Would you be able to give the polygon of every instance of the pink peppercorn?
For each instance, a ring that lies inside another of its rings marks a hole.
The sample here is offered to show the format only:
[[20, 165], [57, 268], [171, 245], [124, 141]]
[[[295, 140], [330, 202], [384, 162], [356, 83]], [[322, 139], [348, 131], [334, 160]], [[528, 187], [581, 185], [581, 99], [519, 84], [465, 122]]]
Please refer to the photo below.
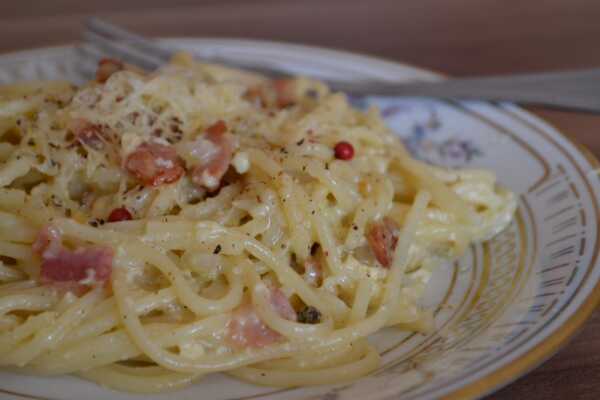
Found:
[[335, 158], [342, 160], [351, 160], [354, 156], [354, 149], [351, 143], [344, 141], [340, 141], [342, 142], [339, 142], [335, 145], [334, 150]]

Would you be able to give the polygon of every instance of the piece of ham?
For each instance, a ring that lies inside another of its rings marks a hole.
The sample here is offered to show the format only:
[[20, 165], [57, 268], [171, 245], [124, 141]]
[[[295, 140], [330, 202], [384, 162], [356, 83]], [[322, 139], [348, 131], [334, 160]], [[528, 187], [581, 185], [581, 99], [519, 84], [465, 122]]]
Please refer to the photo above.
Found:
[[174, 147], [154, 142], [145, 142], [140, 145], [128, 155], [125, 161], [125, 169], [134, 176], [141, 181], [144, 185], [157, 186], [177, 181], [185, 172], [182, 161], [178, 155]]
[[[231, 319], [227, 327], [227, 340], [230, 345], [236, 348], [261, 348], [277, 342], [281, 339], [281, 335], [267, 326], [260, 318], [251, 304], [245, 303], [233, 311]], [[279, 289], [271, 288], [270, 300], [271, 304], [278, 314], [283, 318], [293, 321], [297, 321], [297, 315], [286, 296]]]
[[107, 139], [100, 125], [92, 123], [84, 119], [73, 119], [68, 126], [69, 130], [72, 131], [75, 136], [75, 140], [79, 143], [98, 151], [104, 149]]
[[295, 95], [294, 79], [277, 79], [272, 81], [272, 85], [275, 90], [276, 96], [276, 103], [278, 108], [285, 108], [294, 104], [296, 100]]
[[270, 288], [270, 298], [271, 304], [279, 315], [283, 318], [292, 321], [296, 321], [297, 317], [297, 313], [293, 308], [289, 300], [281, 290], [277, 288]]
[[74, 250], [63, 248], [59, 250], [55, 257], [43, 259], [40, 277], [43, 283], [60, 282], [74, 282], [84, 285], [93, 285], [97, 283], [106, 283], [110, 278], [112, 269], [113, 251], [109, 247], [81, 247]]
[[227, 132], [227, 127], [224, 121], [220, 120], [206, 129], [206, 133], [192, 144], [190, 150], [190, 154], [198, 160], [198, 164], [194, 165], [192, 170], [191, 177], [192, 181], [197, 185], [213, 191], [220, 187], [222, 177], [224, 176], [228, 169], [232, 159], [234, 148], [234, 140], [232, 135]]
[[121, 61], [114, 59], [108, 58], [104, 58], [99, 61], [96, 73], [96, 81], [100, 83], [105, 83], [110, 77], [114, 73], [122, 70], [126, 67], [124, 65]]
[[32, 246], [33, 250], [42, 260], [40, 272], [40, 280], [44, 283], [64, 283], [78, 285], [91, 286], [95, 284], [104, 284], [109, 280], [112, 273], [113, 251], [110, 247], [101, 246], [79, 247], [73, 251], [63, 246], [60, 231], [50, 225], [40, 230], [35, 241]]
[[294, 88], [295, 83], [293, 79], [275, 79], [265, 84], [251, 87], [247, 90], [244, 96], [246, 99], [264, 108], [270, 105], [274, 105], [279, 108], [285, 108], [292, 105], [296, 102], [295, 87]]
[[394, 251], [398, 241], [398, 226], [392, 219], [385, 217], [380, 221], [371, 225], [367, 233], [367, 240], [374, 255], [379, 264], [385, 268], [389, 268], [393, 260]]
[[60, 231], [51, 225], [48, 225], [41, 229], [38, 233], [35, 240], [32, 245], [32, 249], [34, 253], [42, 257], [43, 259], [48, 258], [56, 257], [62, 247], [62, 236]]

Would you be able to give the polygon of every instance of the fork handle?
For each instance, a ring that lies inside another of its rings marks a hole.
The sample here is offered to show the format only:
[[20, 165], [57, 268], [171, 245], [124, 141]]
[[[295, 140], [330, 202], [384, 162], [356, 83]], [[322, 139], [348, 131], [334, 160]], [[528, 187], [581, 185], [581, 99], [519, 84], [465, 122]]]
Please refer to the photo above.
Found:
[[[429, 97], [451, 99], [465, 99], [513, 102], [523, 104], [531, 104], [600, 114], [600, 69], [583, 70], [473, 78], [451, 79], [445, 81], [429, 83], [398, 83], [380, 80], [326, 81], [333, 89], [356, 95], [375, 95], [398, 96]], [[143, 62], [145, 67], [152, 69], [158, 67], [169, 59], [173, 52], [140, 35], [131, 32], [96, 18], [90, 18], [86, 24], [96, 43], [106, 47], [110, 41], [125, 42], [133, 45], [140, 50], [136, 59], [138, 63]], [[271, 75], [281, 75], [281, 71], [262, 64], [254, 66], [241, 65], [239, 60], [229, 60], [223, 57], [213, 57], [205, 60], [216, 61], [233, 66], [249, 68]], [[132, 51], [124, 51], [113, 44], [109, 45], [114, 53], [131, 55]]]
[[400, 83], [377, 81], [329, 81], [330, 85], [334, 89], [357, 95], [368, 95], [429, 97], [449, 99], [465, 99], [499, 101], [504, 101], [595, 113], [600, 113], [600, 69], [581, 70], [474, 78], [461, 78], [435, 82]]

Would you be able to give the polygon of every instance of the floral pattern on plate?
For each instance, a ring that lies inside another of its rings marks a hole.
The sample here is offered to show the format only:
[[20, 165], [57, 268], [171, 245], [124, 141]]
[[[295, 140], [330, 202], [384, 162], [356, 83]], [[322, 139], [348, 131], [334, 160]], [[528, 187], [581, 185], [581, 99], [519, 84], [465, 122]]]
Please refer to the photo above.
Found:
[[413, 100], [409, 101], [396, 98], [384, 98], [374, 97], [360, 98], [352, 97], [349, 102], [363, 110], [371, 106], [377, 106], [383, 118], [394, 131], [399, 134], [407, 149], [416, 157], [427, 162], [440, 165], [457, 166], [466, 165], [476, 158], [485, 155], [480, 145], [470, 138], [462, 136], [458, 133], [449, 136], [438, 111], [443, 102], [436, 103], [429, 101], [420, 102]]

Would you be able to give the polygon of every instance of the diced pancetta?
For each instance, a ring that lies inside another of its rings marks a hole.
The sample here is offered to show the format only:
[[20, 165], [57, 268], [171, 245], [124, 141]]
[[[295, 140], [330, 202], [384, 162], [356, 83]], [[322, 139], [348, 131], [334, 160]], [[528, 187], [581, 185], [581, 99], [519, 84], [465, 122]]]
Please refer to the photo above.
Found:
[[59, 230], [51, 225], [47, 225], [38, 232], [36, 239], [32, 245], [32, 251], [43, 258], [48, 258], [55, 257], [59, 252], [62, 247], [61, 240], [62, 242], [62, 236]]
[[64, 283], [88, 286], [98, 283], [103, 284], [109, 280], [112, 272], [113, 250], [105, 246], [80, 247], [74, 250], [70, 250], [62, 245], [61, 231], [50, 225], [40, 230], [35, 241], [32, 246], [34, 252], [41, 257], [40, 280], [44, 283]]
[[41, 281], [45, 283], [60, 282], [75, 282], [82, 285], [93, 285], [97, 283], [104, 283], [110, 279], [112, 268], [113, 252], [111, 248], [97, 246], [99, 247], [82, 247], [72, 250], [62, 248], [52, 257], [43, 258], [40, 275]]
[[[260, 318], [251, 304], [245, 303], [232, 312], [232, 317], [228, 325], [227, 334], [228, 341], [233, 347], [242, 348], [250, 347], [253, 348], [259, 348], [267, 346], [281, 340], [281, 335], [267, 326]], [[270, 298], [272, 306], [281, 317], [289, 320], [296, 321], [297, 315], [286, 296], [278, 289], [272, 288]]]
[[277, 79], [272, 81], [272, 84], [276, 94], [277, 107], [284, 108], [292, 105], [295, 103], [294, 80], [290, 79]]
[[278, 314], [283, 318], [292, 321], [296, 321], [297, 317], [296, 311], [294, 310], [285, 294], [278, 288], [271, 288], [270, 299], [272, 305]]
[[106, 82], [110, 77], [113, 74], [124, 69], [124, 64], [120, 61], [115, 59], [105, 58], [99, 61], [96, 73], [96, 81], [100, 83]]
[[379, 264], [385, 268], [389, 268], [393, 260], [394, 251], [398, 240], [398, 225], [391, 219], [386, 217], [371, 226], [367, 233], [367, 240], [374, 255]]
[[275, 106], [279, 108], [284, 108], [293, 105], [296, 101], [294, 82], [294, 79], [275, 79], [267, 83], [249, 88], [246, 92], [244, 97], [248, 100], [262, 107]]
[[234, 141], [232, 135], [228, 134], [226, 124], [222, 121], [218, 121], [207, 129], [205, 134], [192, 144], [191, 154], [195, 156], [198, 160], [198, 164], [193, 166], [191, 178], [194, 183], [209, 190], [214, 190], [220, 187], [222, 177], [224, 176], [228, 169], [232, 159], [234, 148]]
[[182, 161], [173, 147], [155, 142], [144, 142], [128, 155], [125, 164], [125, 169], [139, 180], [145, 185], [156, 186], [166, 183], [171, 183], [177, 181], [185, 172]]
[[69, 123], [69, 128], [75, 136], [76, 141], [95, 150], [100, 150], [104, 149], [107, 140], [102, 130], [101, 126], [92, 123], [84, 119], [75, 119]]

